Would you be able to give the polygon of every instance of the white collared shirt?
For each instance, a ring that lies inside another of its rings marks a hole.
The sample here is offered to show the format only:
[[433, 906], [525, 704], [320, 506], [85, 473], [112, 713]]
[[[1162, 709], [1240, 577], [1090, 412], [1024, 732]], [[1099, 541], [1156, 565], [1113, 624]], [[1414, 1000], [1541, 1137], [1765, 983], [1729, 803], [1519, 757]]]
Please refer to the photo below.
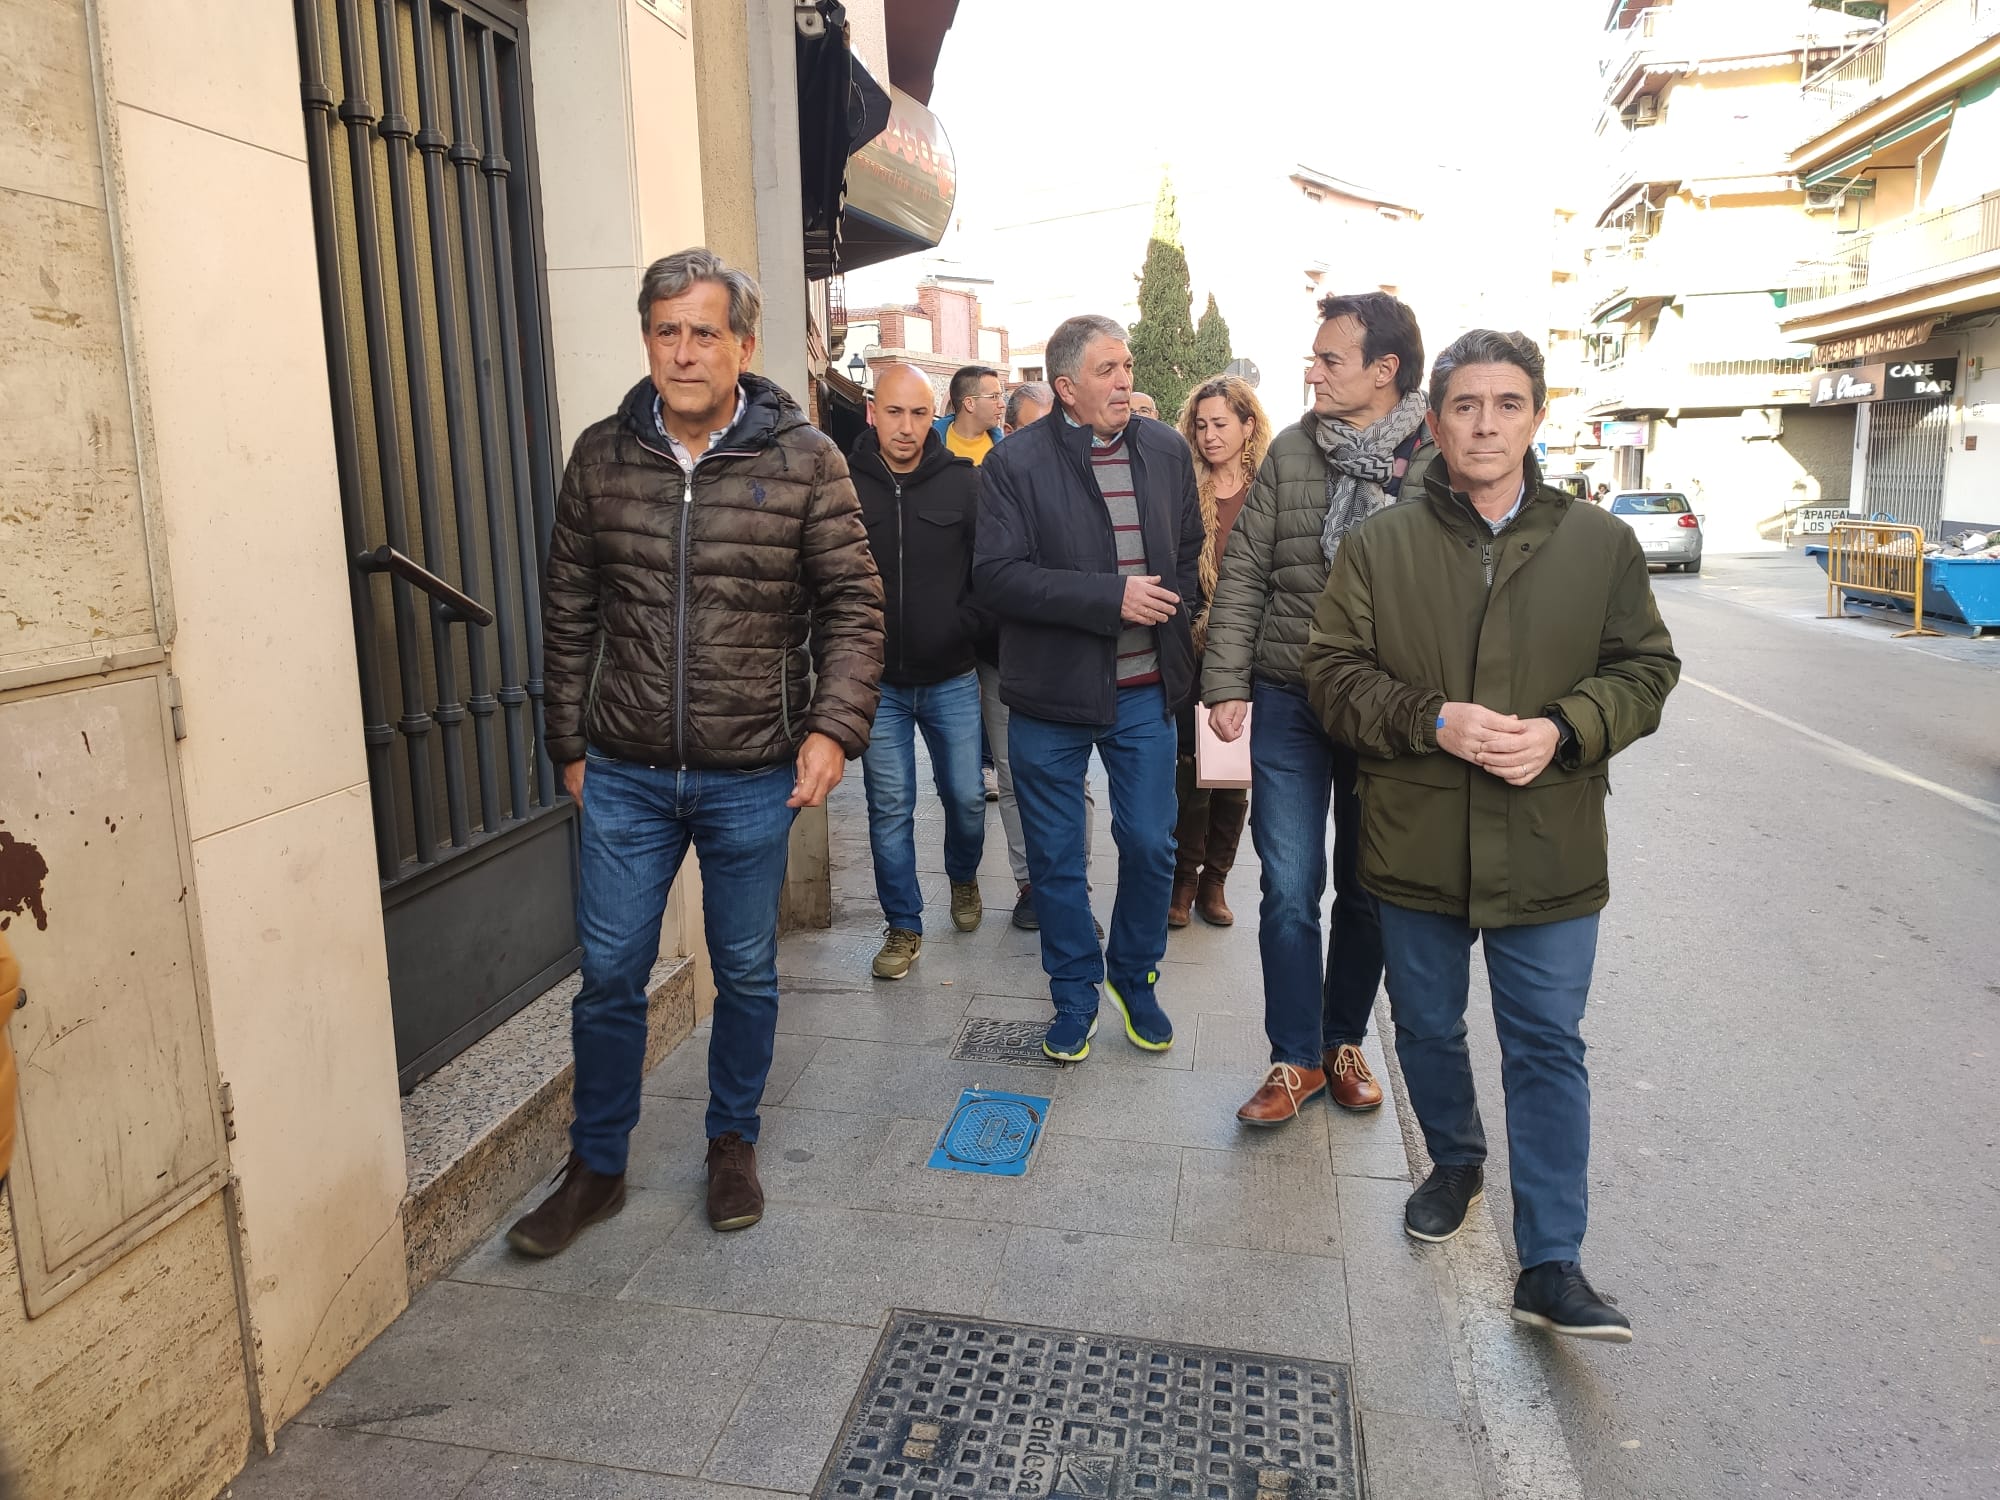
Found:
[[1489, 528], [1496, 534], [1503, 530], [1518, 514], [1524, 504], [1526, 496], [1526, 485], [1524, 480], [1513, 505], [1507, 513], [1498, 519], [1488, 519]]
[[[665, 423], [662, 399], [656, 391], [654, 406], [655, 426], [669, 445], [669, 453], [683, 469], [685, 475], [692, 476], [698, 456], [691, 453], [686, 446], [670, 432]], [[747, 396], [740, 383], [737, 388], [737, 400], [734, 412], [729, 422], [709, 435], [708, 450], [714, 449], [723, 437], [743, 419], [747, 405]]]

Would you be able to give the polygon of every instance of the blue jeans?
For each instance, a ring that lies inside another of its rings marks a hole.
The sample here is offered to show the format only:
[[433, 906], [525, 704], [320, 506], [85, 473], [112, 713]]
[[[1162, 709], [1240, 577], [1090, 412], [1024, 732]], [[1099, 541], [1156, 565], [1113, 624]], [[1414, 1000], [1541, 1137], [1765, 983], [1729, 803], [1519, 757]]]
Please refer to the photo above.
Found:
[[1475, 932], [1460, 919], [1380, 904], [1387, 959], [1387, 976], [1401, 1068], [1433, 1162], [1440, 1165], [1482, 1164], [1487, 1152], [1466, 1039], [1470, 947], [1475, 938], [1483, 941], [1495, 1024], [1501, 1051], [1516, 1248], [1524, 1269], [1550, 1261], [1579, 1261], [1586, 1226], [1589, 1137], [1589, 1086], [1581, 1028], [1594, 964], [1599, 916]]
[[706, 939], [717, 989], [709, 1054], [710, 1101], [706, 1122], [709, 1139], [735, 1130], [754, 1143], [759, 1131], [758, 1109], [772, 1060], [778, 1009], [777, 922], [794, 810], [785, 805], [796, 779], [789, 763], [749, 772], [655, 768], [588, 752], [583, 800], [578, 925], [583, 951], [583, 983], [573, 1003], [572, 1031], [575, 1060], [573, 1147], [591, 1170], [612, 1175], [625, 1171], [628, 1137], [639, 1117], [648, 1005], [646, 983], [659, 951], [662, 921], [670, 887], [691, 844], [700, 859]]
[[968, 672], [940, 683], [911, 687], [884, 684], [869, 743], [862, 757], [872, 859], [878, 900], [889, 926], [921, 933], [923, 901], [918, 882], [914, 830], [917, 797], [914, 732], [921, 731], [931, 759], [937, 792], [945, 814], [944, 859], [947, 876], [953, 882], [974, 881], [984, 852], [985, 808], [980, 762], [981, 710], [977, 672]]
[[[1264, 981], [1266, 1029], [1273, 1063], [1319, 1068], [1326, 1049], [1362, 1042], [1383, 972], [1383, 942], [1375, 901], [1359, 881], [1360, 810], [1355, 752], [1329, 739], [1302, 690], [1254, 677], [1252, 685], [1252, 785], [1250, 817], [1253, 842], [1262, 866], [1258, 940]], [[1320, 909], [1328, 877], [1326, 838], [1330, 809], [1334, 836], [1333, 899], [1329, 932], [1322, 961]]]
[[[1176, 730], [1158, 685], [1118, 690], [1116, 722], [1110, 727], [1053, 722], [1015, 711], [1009, 717], [1009, 757], [1025, 840], [1034, 908], [1039, 920], [1043, 963], [1057, 1014], [1096, 1016], [1099, 983], [1108, 976], [1124, 995], [1151, 994], [1167, 938], [1167, 914], [1174, 868]], [[1084, 780], [1093, 745], [1105, 767], [1110, 789], [1113, 837], [1119, 854], [1118, 885], [1107, 942], [1101, 950], [1095, 936], [1086, 868]]]

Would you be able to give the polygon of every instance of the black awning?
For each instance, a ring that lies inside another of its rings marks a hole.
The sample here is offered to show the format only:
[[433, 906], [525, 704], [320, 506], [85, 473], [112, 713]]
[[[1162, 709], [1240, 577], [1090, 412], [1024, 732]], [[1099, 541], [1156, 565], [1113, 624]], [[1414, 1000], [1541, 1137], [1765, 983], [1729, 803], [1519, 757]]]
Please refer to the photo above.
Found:
[[821, 279], [840, 269], [839, 242], [848, 158], [888, 126], [890, 114], [890, 95], [851, 52], [845, 10], [839, 0], [818, 0], [814, 10], [800, 13], [796, 38], [799, 146], [806, 272], [809, 279]]

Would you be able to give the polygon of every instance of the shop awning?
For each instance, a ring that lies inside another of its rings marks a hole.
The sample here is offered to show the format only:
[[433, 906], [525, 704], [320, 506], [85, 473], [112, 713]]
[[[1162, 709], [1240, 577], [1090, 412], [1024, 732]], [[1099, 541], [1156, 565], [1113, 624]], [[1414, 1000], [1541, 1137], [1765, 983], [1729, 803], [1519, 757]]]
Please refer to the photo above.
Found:
[[1947, 118], [1956, 106], [1956, 99], [1945, 101], [1911, 119], [1885, 130], [1869, 141], [1802, 178], [1802, 186], [1810, 188], [1847, 175], [1876, 154]]

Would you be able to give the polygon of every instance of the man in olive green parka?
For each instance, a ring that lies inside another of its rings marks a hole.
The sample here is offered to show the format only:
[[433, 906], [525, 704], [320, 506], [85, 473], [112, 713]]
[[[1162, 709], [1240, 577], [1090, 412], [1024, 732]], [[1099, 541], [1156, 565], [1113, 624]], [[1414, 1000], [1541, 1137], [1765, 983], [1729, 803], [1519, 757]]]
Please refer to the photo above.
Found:
[[1360, 754], [1361, 882], [1378, 899], [1398, 1056], [1435, 1170], [1405, 1206], [1406, 1232], [1427, 1242], [1451, 1239], [1481, 1196], [1486, 1150], [1465, 1037], [1470, 945], [1483, 940], [1501, 1052], [1520, 1275], [1513, 1316], [1528, 1325], [1613, 1343], [1631, 1340], [1629, 1320], [1593, 1290], [1581, 1271], [1589, 1142], [1589, 1090], [1580, 1030], [1608, 888], [1605, 811], [1609, 758], [1655, 728], [1680, 666], [1653, 597], [1642, 547], [1622, 520], [1543, 484], [1529, 447], [1546, 411], [1542, 355], [1526, 336], [1479, 330], [1459, 338], [1433, 365], [1428, 420], [1440, 455], [1425, 467], [1421, 489], [1354, 528], [1337, 555], [1308, 639], [1303, 668], [1310, 700], [1330, 735]]

